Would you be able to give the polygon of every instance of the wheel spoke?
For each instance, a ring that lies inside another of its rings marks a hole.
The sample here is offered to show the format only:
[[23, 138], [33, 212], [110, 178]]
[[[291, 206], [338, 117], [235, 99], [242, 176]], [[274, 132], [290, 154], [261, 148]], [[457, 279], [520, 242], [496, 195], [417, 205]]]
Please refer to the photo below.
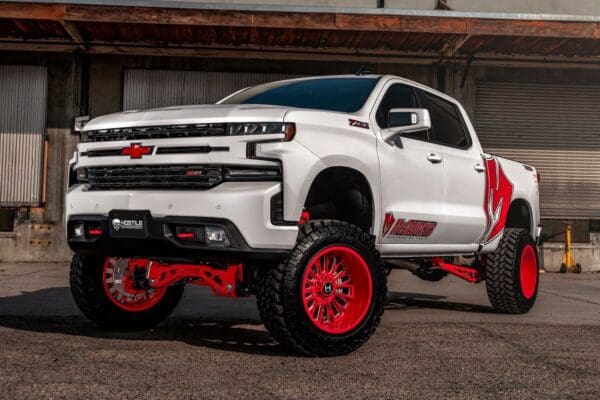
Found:
[[326, 323], [330, 323], [329, 310], [329, 306], [326, 304], [324, 304], [323, 307], [322, 322], [328, 324]]
[[334, 265], [336, 262], [336, 258], [332, 256], [328, 256], [327, 259], [327, 264], [326, 272], [327, 274], [331, 274], [333, 271]]
[[321, 258], [317, 258], [315, 261], [314, 265], [316, 269], [316, 274], [318, 274], [322, 273], [323, 269], [322, 265], [323, 261]]
[[313, 313], [313, 319], [317, 320], [315, 321], [320, 321], [320, 318], [322, 306], [321, 304], [317, 303], [315, 309]]
[[348, 293], [340, 292], [337, 293], [337, 296], [348, 302], [352, 300], [354, 296], [353, 295], [352, 290], [349, 290]]
[[341, 296], [340, 295], [336, 295], [334, 298], [337, 305], [345, 309], [347, 307], [348, 301], [350, 299], [345, 299]]
[[338, 263], [335, 268], [333, 274], [334, 279], [338, 280], [345, 276], [347, 276], [347, 271], [342, 263]]
[[354, 285], [350, 283], [346, 282], [339, 284], [337, 286], [338, 289], [345, 289], [352, 290], [354, 287]]
[[330, 303], [330, 307], [333, 313], [333, 319], [335, 319], [342, 314], [342, 312], [338, 307], [337, 303], [334, 301], [333, 301]]

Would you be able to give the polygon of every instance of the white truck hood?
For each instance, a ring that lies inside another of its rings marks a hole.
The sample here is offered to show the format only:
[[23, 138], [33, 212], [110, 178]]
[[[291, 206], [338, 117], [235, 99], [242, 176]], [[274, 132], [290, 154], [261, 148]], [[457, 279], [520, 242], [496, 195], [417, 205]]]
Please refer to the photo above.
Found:
[[245, 122], [282, 122], [286, 113], [291, 108], [266, 105], [242, 104], [226, 104], [222, 105], [201, 105], [179, 106], [158, 109], [126, 111], [94, 118], [85, 127], [85, 131], [140, 126], [172, 125], [181, 125], [199, 123], [222, 123]]

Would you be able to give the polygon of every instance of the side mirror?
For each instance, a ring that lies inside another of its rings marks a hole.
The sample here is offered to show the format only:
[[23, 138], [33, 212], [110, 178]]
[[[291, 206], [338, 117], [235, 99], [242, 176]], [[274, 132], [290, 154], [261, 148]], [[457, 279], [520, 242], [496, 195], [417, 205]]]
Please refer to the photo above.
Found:
[[72, 134], [76, 135], [80, 133], [88, 122], [89, 122], [90, 117], [88, 116], [81, 116], [79, 117], [75, 117], [74, 119], [73, 130]]
[[383, 139], [388, 143], [393, 143], [395, 139], [403, 134], [416, 132], [431, 129], [431, 121], [429, 111], [426, 109], [393, 109], [389, 111], [388, 118], [388, 128], [382, 131]]

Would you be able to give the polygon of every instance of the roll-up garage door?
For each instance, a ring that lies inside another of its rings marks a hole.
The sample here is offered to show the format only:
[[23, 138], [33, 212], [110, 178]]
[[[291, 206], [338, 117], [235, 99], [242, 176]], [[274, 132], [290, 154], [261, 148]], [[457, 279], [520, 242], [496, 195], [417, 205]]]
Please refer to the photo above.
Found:
[[46, 124], [47, 84], [47, 74], [46, 67], [40, 66], [22, 66], [0, 65], [0, 206], [36, 206], [41, 204], [44, 139]]
[[541, 174], [540, 198], [542, 218], [600, 218], [600, 86], [586, 86], [487, 82], [477, 82], [476, 94], [475, 126], [485, 151], [534, 165]]
[[268, 82], [296, 77], [292, 75], [273, 73], [210, 72], [196, 71], [126, 69], [124, 75], [123, 110], [143, 109], [190, 104], [211, 104], [238, 90], [255, 85]]

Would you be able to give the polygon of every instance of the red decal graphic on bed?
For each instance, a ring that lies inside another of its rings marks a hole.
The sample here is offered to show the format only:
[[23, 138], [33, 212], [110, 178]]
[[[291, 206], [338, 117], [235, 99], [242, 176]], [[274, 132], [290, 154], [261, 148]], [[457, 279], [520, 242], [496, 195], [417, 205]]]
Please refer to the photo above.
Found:
[[501, 166], [496, 158], [490, 158], [484, 160], [486, 167], [486, 190], [484, 200], [484, 207], [487, 219], [487, 228], [484, 237], [484, 241], [488, 243], [493, 240], [503, 231], [511, 201], [513, 192], [513, 186], [506, 176]]

